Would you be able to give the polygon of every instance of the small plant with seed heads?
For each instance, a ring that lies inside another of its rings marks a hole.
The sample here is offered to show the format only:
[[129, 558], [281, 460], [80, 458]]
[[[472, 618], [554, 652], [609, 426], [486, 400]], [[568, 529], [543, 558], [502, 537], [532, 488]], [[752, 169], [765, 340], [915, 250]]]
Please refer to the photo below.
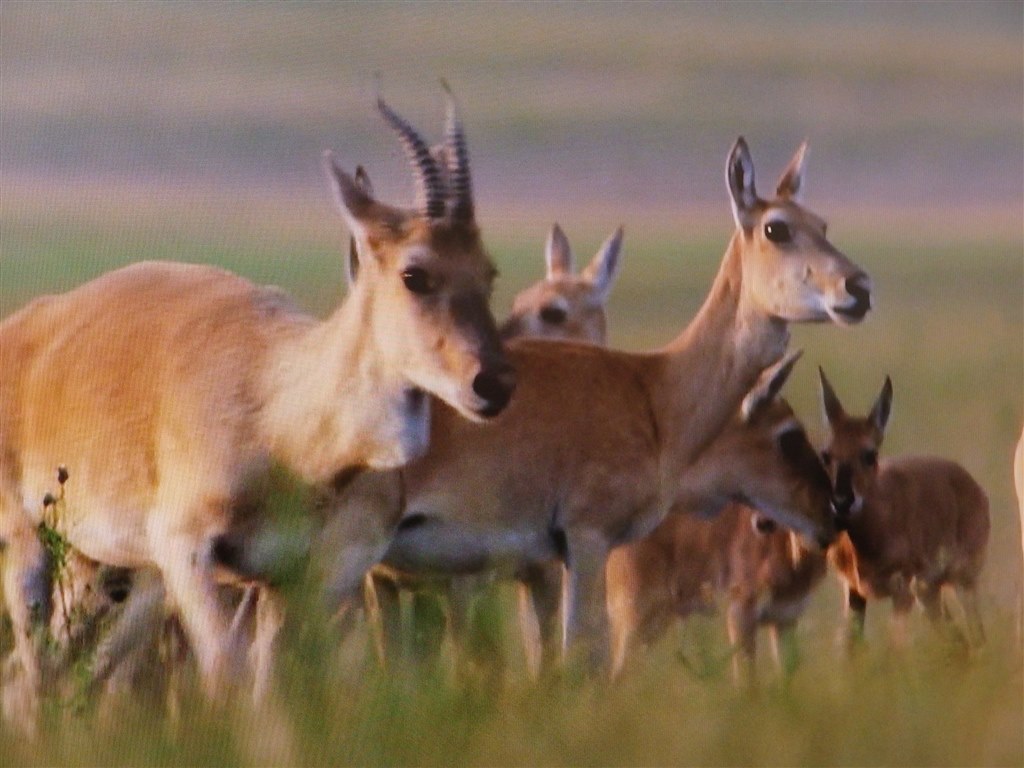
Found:
[[70, 644], [71, 638], [71, 617], [67, 597], [71, 589], [70, 576], [68, 572], [68, 561], [71, 548], [70, 542], [61, 528], [67, 514], [65, 494], [65, 487], [69, 477], [69, 473], [66, 466], [62, 465], [57, 469], [58, 489], [57, 495], [47, 492], [43, 499], [43, 518], [37, 528], [37, 533], [49, 559], [52, 580], [57, 586], [67, 639]]

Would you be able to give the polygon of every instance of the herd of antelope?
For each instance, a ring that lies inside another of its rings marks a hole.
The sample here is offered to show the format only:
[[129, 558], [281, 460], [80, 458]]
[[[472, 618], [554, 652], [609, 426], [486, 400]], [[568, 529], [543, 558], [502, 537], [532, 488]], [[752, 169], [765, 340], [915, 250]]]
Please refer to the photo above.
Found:
[[[396, 650], [399, 591], [441, 590], [449, 599], [452, 630], [464, 625], [467, 595], [483, 586], [479, 573], [518, 582], [525, 653], [534, 672], [570, 660], [595, 673], [617, 674], [678, 617], [707, 609], [723, 593], [736, 675], [753, 674], [756, 628], [769, 625], [780, 665], [793, 670], [795, 624], [831, 563], [845, 587], [851, 643], [862, 633], [867, 601], [889, 597], [898, 621], [919, 601], [935, 624], [973, 646], [984, 638], [975, 593], [990, 530], [986, 494], [962, 467], [939, 458], [879, 458], [894, 391], [888, 379], [866, 418], [849, 416], [822, 371], [819, 380], [830, 440], [818, 451], [780, 393], [800, 354], [787, 351], [790, 322], [858, 324], [871, 308], [871, 279], [826, 238], [826, 222], [801, 204], [807, 146], [800, 146], [770, 197], [759, 196], [748, 146], [740, 137], [727, 157], [726, 178], [736, 227], [698, 316], [662, 349], [640, 354], [607, 349], [605, 304], [621, 265], [622, 229], [614, 231], [588, 266], [577, 273], [568, 239], [556, 224], [547, 240], [545, 278], [516, 297], [512, 315], [499, 329], [488, 304], [496, 273], [476, 222], [468, 151], [455, 102], [449, 92], [443, 142], [433, 148], [381, 99], [377, 107], [412, 163], [417, 193], [414, 209], [397, 208], [377, 200], [365, 172], [347, 173], [328, 151], [323, 165], [350, 237], [347, 299], [324, 321], [308, 316], [282, 293], [214, 267], [145, 261], [108, 273], [64, 295], [40, 297], [0, 322], [0, 519], [4, 598], [15, 642], [2, 674], [4, 714], [31, 733], [53, 673], [52, 640], [71, 639], [66, 603], [108, 620], [89, 639], [97, 685], [154, 673], [152, 648], [166, 632], [176, 632], [210, 699], [218, 702], [243, 678], [248, 695], [260, 702], [273, 686], [275, 637], [288, 617], [269, 562], [264, 511], [274, 486], [284, 474], [313, 490], [309, 543], [330, 609], [350, 625], [364, 605], [384, 661]], [[52, 562], [38, 530], [58, 494], [75, 587], [55, 591]], [[1018, 495], [1024, 491], [1020, 446], [1015, 460]]]

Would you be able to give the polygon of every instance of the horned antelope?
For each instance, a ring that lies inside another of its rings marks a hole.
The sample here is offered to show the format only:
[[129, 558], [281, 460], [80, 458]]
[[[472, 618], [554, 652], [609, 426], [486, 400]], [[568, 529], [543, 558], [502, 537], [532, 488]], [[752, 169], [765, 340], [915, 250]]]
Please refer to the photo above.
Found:
[[[326, 153], [323, 161], [340, 213], [357, 244], [360, 276], [339, 308], [324, 322], [302, 312], [284, 294], [214, 267], [146, 261], [106, 274], [64, 295], [39, 298], [0, 323], [0, 537], [5, 541], [4, 584], [25, 683], [25, 711], [34, 710], [40, 670], [29, 634], [30, 612], [47, 604], [43, 559], [33, 530], [55, 466], [69, 466], [67, 538], [88, 558], [122, 567], [156, 565], [185, 626], [208, 693], [218, 694], [235, 659], [226, 615], [215, 599], [214, 553], [224, 534], [254, 517], [276, 466], [311, 484], [340, 482], [359, 468], [385, 469], [401, 465], [425, 451], [430, 431], [430, 392], [461, 416], [480, 422], [496, 417], [509, 402], [515, 381], [487, 304], [495, 273], [475, 221], [469, 162], [461, 121], [449, 92], [445, 132], [446, 164], [443, 174], [420, 135], [380, 98], [377, 107], [405, 150], [414, 170], [418, 204], [411, 210], [376, 201]], [[366, 503], [390, 504], [398, 491], [374, 486]], [[264, 589], [260, 599], [271, 613], [274, 597]]]
[[[588, 264], [577, 273], [572, 246], [557, 222], [550, 231], [545, 246], [545, 276], [521, 291], [514, 297], [510, 314], [500, 328], [504, 340], [523, 337], [574, 340], [604, 345], [607, 334], [606, 304], [621, 264], [622, 228], [618, 229], [609, 236]], [[388, 648], [397, 645], [399, 589], [410, 588], [418, 599], [424, 590], [442, 590], [450, 599], [449, 622], [456, 633], [466, 624], [467, 600], [474, 586], [461, 579], [453, 592], [449, 579], [426, 579], [415, 574], [406, 574], [384, 565], [375, 567], [371, 573], [371, 582], [365, 586], [371, 607], [370, 613], [376, 613], [382, 625], [377, 628], [377, 653], [383, 662]], [[415, 600], [416, 610], [432, 610], [425, 604], [429, 597]], [[437, 648], [423, 648], [428, 655]], [[435, 632], [431, 640], [441, 640]]]
[[[905, 620], [917, 596], [935, 626], [950, 618], [968, 646], [982, 642], [984, 635], [977, 604], [976, 587], [985, 556], [990, 527], [988, 499], [984, 491], [964, 468], [949, 460], [925, 455], [880, 459], [879, 453], [891, 411], [893, 388], [888, 376], [868, 416], [861, 418], [848, 416], [823, 372], [819, 370], [823, 408], [830, 434], [822, 455], [834, 486], [834, 502], [845, 532], [829, 553], [846, 589], [849, 639], [862, 637], [867, 601], [891, 597], [897, 642], [904, 641]], [[943, 592], [963, 615], [952, 617], [953, 606], [943, 606]]]
[[[846, 325], [861, 321], [870, 307], [870, 279], [825, 239], [825, 222], [799, 204], [806, 148], [801, 146], [783, 175], [774, 198], [766, 200], [756, 195], [753, 166], [745, 141], [739, 139], [730, 153], [726, 173], [736, 227], [709, 295], [694, 321], [672, 342], [658, 352], [637, 354], [566, 342], [518, 339], [507, 346], [517, 372], [517, 394], [500, 418], [486, 425], [461, 424], [448, 409], [439, 408], [433, 420], [429, 452], [402, 470], [406, 490], [404, 511], [384, 561], [407, 571], [459, 573], [500, 566], [516, 572], [557, 559], [565, 563], [564, 646], [579, 650], [593, 668], [607, 662], [606, 559], [611, 548], [651, 533], [684, 490], [689, 467], [726, 424], [764, 369], [781, 358], [788, 342], [788, 323], [832, 321]], [[822, 511], [817, 517], [785, 520], [803, 534], [827, 544], [833, 536], [832, 519]], [[336, 587], [350, 590], [354, 581], [337, 580]]]

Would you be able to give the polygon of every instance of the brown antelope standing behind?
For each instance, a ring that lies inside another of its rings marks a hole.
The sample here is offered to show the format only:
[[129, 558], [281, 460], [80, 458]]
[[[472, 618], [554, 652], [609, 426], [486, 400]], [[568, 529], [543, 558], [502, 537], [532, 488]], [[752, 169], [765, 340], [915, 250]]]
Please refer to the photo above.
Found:
[[670, 515], [649, 537], [613, 551], [609, 559], [608, 584], [613, 650], [617, 670], [622, 668], [632, 645], [653, 643], [666, 631], [674, 619], [714, 609], [716, 593], [726, 597], [729, 640], [742, 658], [733, 655], [733, 677], [740, 679], [745, 661], [747, 675], [753, 680], [757, 630], [760, 625], [769, 627], [774, 658], [784, 675], [792, 674], [796, 663], [795, 627], [813, 591], [827, 571], [824, 551], [806, 546], [792, 530], [765, 526], [766, 520], [747, 504], [729, 503], [717, 517], [707, 521], [691, 511]]
[[833, 482], [835, 507], [846, 533], [829, 552], [846, 590], [849, 639], [862, 638], [867, 601], [889, 597], [892, 601], [897, 644], [904, 642], [905, 622], [917, 596], [936, 627], [946, 618], [969, 646], [983, 642], [984, 635], [977, 603], [977, 582], [984, 562], [990, 526], [987, 494], [964, 468], [952, 461], [927, 455], [878, 459], [891, 409], [893, 387], [888, 377], [867, 418], [848, 416], [824, 374], [820, 371], [822, 401], [830, 435], [822, 456]]
[[[431, 413], [424, 391], [437, 395], [460, 415], [479, 421], [497, 416], [512, 397], [513, 377], [487, 304], [495, 271], [483, 245], [474, 215], [468, 158], [461, 124], [449, 94], [444, 176], [420, 136], [380, 99], [379, 109], [400, 140], [414, 166], [418, 197], [414, 211], [393, 207], [373, 199], [327, 153], [324, 163], [341, 213], [358, 246], [360, 275], [346, 301], [324, 322], [303, 313], [277, 289], [264, 288], [215, 267], [146, 261], [107, 274], [67, 294], [38, 299], [0, 323], [0, 517], [6, 599], [12, 618], [23, 682], [4, 698], [31, 721], [41, 669], [30, 636], [30, 613], [49, 602], [45, 562], [34, 529], [57, 465], [69, 467], [67, 535], [74, 547], [93, 560], [126, 567], [156, 566], [182, 619], [209, 693], [219, 692], [236, 657], [226, 615], [217, 600], [213, 561], [223, 534], [250, 520], [264, 497], [271, 469], [278, 465], [308, 483], [326, 483], [354, 468], [397, 467], [426, 450]], [[391, 505], [400, 489], [360, 486], [377, 516], [352, 527], [377, 543], [386, 532], [367, 530], [383, 523], [377, 507]], [[348, 543], [354, 560], [374, 561], [380, 554], [355, 536]], [[260, 599], [270, 613], [277, 612], [272, 594], [264, 589]]]
[[[609, 236], [586, 267], [577, 274], [571, 245], [560, 226], [556, 222], [549, 233], [545, 247], [545, 277], [519, 292], [514, 298], [510, 315], [499, 329], [504, 340], [522, 337], [574, 340], [604, 345], [607, 334], [606, 304], [621, 265], [620, 259], [623, 231], [621, 227]], [[434, 592], [439, 589], [450, 599], [449, 624], [458, 635], [466, 625], [469, 599], [480, 585], [471, 580], [460, 579], [452, 592], [450, 579], [425, 579], [414, 574], [403, 574], [384, 565], [375, 567], [371, 573], [372, 581], [367, 586], [370, 605], [376, 607], [382, 627], [377, 628], [377, 652], [382, 661], [399, 642], [399, 589], [408, 587], [415, 593], [414, 612], [436, 613], [436, 608], [428, 603], [433, 595], [420, 597], [424, 589]], [[441, 640], [435, 631], [421, 650], [427, 657], [437, 652], [437, 647], [426, 647]]]
[[607, 302], [619, 270], [622, 235], [621, 227], [608, 238], [585, 268], [580, 273], [575, 273], [575, 261], [569, 241], [560, 227], [556, 223], [549, 234], [545, 249], [546, 276], [517, 294], [513, 301], [512, 310], [500, 330], [503, 339], [526, 338], [557, 339], [604, 345], [607, 340]]
[[[792, 530], [767, 530], [758, 510], [786, 522], [831, 513], [831, 483], [790, 404], [777, 396], [795, 363], [795, 356], [767, 371], [736, 417], [685, 473], [687, 486], [669, 515], [649, 536], [613, 550], [608, 559], [607, 584], [614, 671], [622, 669], [631, 648], [656, 641], [675, 619], [712, 608], [715, 592], [727, 593], [730, 641], [744, 656], [752, 673], [757, 626], [769, 624], [776, 647], [792, 660], [791, 632], [812, 588], [825, 572], [824, 551], [813, 543], [808, 547]], [[739, 659], [735, 656], [734, 672], [739, 675]]]
[[[406, 508], [387, 551], [386, 562], [403, 570], [448, 573], [470, 572], [501, 566], [513, 572], [559, 559], [565, 564], [563, 645], [582, 650], [592, 666], [605, 666], [608, 657], [605, 564], [610, 549], [648, 534], [662, 521], [684, 487], [688, 467], [726, 425], [763, 370], [784, 356], [790, 322], [858, 323], [870, 308], [870, 279], [825, 239], [825, 222], [799, 204], [805, 154], [802, 146], [783, 175], [773, 199], [760, 199], [755, 190], [753, 165], [745, 142], [740, 138], [729, 155], [726, 176], [737, 226], [709, 295], [694, 321], [662, 351], [638, 354], [558, 341], [518, 340], [507, 346], [518, 376], [517, 394], [500, 418], [487, 425], [464, 425], [443, 407], [435, 414], [428, 453], [404, 469]], [[801, 533], [827, 544], [833, 536], [832, 520], [823, 510], [815, 517], [786, 520]]]

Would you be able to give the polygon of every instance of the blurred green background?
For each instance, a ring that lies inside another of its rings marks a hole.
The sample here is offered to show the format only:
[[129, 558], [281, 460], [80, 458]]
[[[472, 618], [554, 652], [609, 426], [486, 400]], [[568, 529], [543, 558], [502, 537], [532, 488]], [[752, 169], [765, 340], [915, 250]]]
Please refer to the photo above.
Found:
[[[949, 669], [919, 616], [914, 656], [895, 660], [884, 651], [884, 607], [869, 610], [874, 650], [856, 667], [840, 661], [831, 642], [839, 617], [838, 590], [829, 579], [802, 627], [806, 661], [793, 686], [754, 700], [734, 691], [723, 673], [696, 678], [675, 660], [677, 647], [721, 653], [721, 622], [694, 623], [653, 650], [643, 669], [610, 690], [587, 683], [567, 690], [514, 683], [500, 695], [481, 695], [449, 681], [346, 675], [327, 637], [301, 627], [288, 637], [285, 671], [303, 762], [403, 763], [1016, 764], [1022, 763], [1021, 536], [1009, 469], [1024, 405], [1024, 11], [1021, 2], [878, 3], [44, 3], [4, 1], [0, 6], [0, 316], [40, 293], [63, 290], [116, 266], [149, 257], [215, 263], [292, 291], [312, 310], [324, 314], [343, 297], [342, 231], [318, 163], [329, 147], [345, 166], [366, 165], [383, 200], [411, 201], [412, 186], [401, 151], [373, 108], [375, 87], [429, 138], [440, 138], [444, 104], [438, 78], [447, 78], [460, 100], [469, 139], [480, 222], [501, 275], [494, 308], [502, 316], [515, 292], [541, 275], [543, 240], [555, 220], [564, 227], [582, 262], [619, 223], [626, 228], [624, 265], [611, 305], [612, 344], [635, 350], [670, 340], [699, 307], [732, 229], [723, 164], [737, 134], [750, 142], [760, 188], [767, 193], [801, 139], [810, 139], [807, 206], [829, 219], [831, 240], [874, 277], [877, 310], [858, 328], [798, 327], [793, 342], [807, 351], [789, 386], [792, 403], [814, 432], [820, 432], [814, 365], [823, 365], [850, 411], [867, 410], [888, 373], [896, 387], [886, 451], [939, 453], [964, 463], [991, 495], [993, 532], [982, 594], [992, 639], [982, 658], [966, 669]], [[22, 749], [0, 735], [0, 749], [22, 762], [272, 762], [223, 723], [196, 721], [189, 739], [141, 719], [133, 730], [93, 738], [88, 724], [55, 715], [59, 730], [45, 748]]]

